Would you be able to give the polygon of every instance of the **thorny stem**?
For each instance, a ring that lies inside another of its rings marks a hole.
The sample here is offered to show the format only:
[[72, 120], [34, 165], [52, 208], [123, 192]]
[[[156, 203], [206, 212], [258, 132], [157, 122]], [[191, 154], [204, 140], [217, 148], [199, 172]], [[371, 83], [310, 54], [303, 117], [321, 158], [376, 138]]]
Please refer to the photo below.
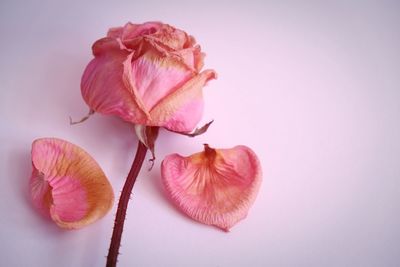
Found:
[[134, 184], [142, 166], [147, 151], [147, 147], [143, 143], [139, 141], [134, 161], [131, 168], [124, 185], [122, 191], [118, 205], [114, 226], [112, 237], [107, 258], [107, 267], [115, 267], [117, 262], [117, 258], [119, 254], [119, 251], [124, 224], [128, 203]]

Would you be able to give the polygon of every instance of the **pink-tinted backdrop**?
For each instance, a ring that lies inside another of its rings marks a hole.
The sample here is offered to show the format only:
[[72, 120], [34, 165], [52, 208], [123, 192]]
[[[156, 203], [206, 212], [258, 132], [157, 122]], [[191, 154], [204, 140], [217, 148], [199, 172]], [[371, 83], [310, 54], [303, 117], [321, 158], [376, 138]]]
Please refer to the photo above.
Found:
[[[192, 139], [162, 131], [156, 147], [157, 161], [151, 173], [144, 168], [134, 189], [133, 200], [130, 204], [121, 249], [120, 266], [213, 266], [217, 267], [270, 266], [400, 266], [400, 222], [400, 3], [395, 1], [243, 1], [49, 1], [19, 1], [3, 0], [0, 4], [0, 120], [0, 262], [2, 266], [104, 266], [116, 207], [101, 221], [80, 231], [63, 231], [36, 213], [28, 199], [28, 179], [30, 175], [30, 145], [33, 139], [46, 136], [66, 139], [86, 149], [101, 165], [118, 195], [133, 158], [137, 141], [131, 126], [115, 118], [96, 115], [83, 124], [71, 127], [67, 117], [81, 118], [88, 110], [80, 95], [80, 77], [91, 56], [90, 48], [93, 41], [103, 36], [108, 27], [121, 25], [127, 21], [138, 22], [160, 20], [184, 29], [195, 36], [207, 54], [206, 66], [217, 70], [219, 77], [205, 88], [206, 107], [203, 122], [214, 119], [214, 124], [205, 135]], [[259, 155], [264, 173], [264, 180], [258, 197], [248, 217], [228, 233], [192, 221], [176, 210], [166, 199], [160, 181], [160, 164], [165, 155], [176, 152], [186, 155], [200, 150], [205, 142], [217, 147], [231, 147], [238, 144], [248, 145]]]

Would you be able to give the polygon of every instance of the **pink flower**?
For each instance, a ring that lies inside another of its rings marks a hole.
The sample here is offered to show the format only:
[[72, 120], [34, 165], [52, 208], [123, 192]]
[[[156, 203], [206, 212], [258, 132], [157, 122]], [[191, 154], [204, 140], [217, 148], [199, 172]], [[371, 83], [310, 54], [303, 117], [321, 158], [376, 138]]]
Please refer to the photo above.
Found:
[[190, 217], [202, 223], [216, 226], [227, 231], [235, 224], [246, 217], [249, 209], [256, 197], [262, 180], [262, 173], [259, 161], [255, 153], [249, 148], [245, 146], [239, 146], [229, 149], [213, 149], [206, 145], [204, 151], [187, 157], [183, 157], [177, 154], [173, 154], [166, 157], [162, 163], [162, 180], [168, 195], [178, 208]]
[[81, 85], [82, 96], [92, 110], [99, 113], [116, 115], [129, 122], [149, 126], [158, 126], [179, 132], [189, 132], [194, 129], [201, 118], [203, 111], [202, 89], [209, 80], [216, 78], [216, 73], [212, 70], [202, 70], [204, 54], [196, 43], [194, 38], [183, 31], [159, 22], [148, 22], [143, 24], [136, 24], [128, 23], [124, 26], [110, 29], [107, 36], [95, 42], [92, 48], [95, 58], [88, 64], [82, 78]]
[[51, 217], [60, 228], [75, 229], [80, 228], [92, 223], [102, 217], [109, 211], [113, 204], [114, 196], [112, 188], [106, 177], [100, 167], [90, 155], [77, 146], [66, 141], [54, 138], [42, 138], [34, 141], [32, 145], [32, 161], [33, 169], [30, 181], [30, 190], [32, 199], [35, 206], [46, 215]]

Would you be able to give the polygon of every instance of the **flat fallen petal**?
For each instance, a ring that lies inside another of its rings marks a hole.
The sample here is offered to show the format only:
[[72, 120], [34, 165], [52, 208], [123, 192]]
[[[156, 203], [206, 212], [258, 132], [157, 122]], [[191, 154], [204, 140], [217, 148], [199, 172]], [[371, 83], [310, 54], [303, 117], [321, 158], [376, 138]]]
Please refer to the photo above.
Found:
[[89, 154], [79, 147], [64, 140], [53, 138], [44, 138], [35, 140], [32, 145], [32, 162], [33, 168], [32, 175], [30, 179], [30, 190], [32, 199], [35, 206], [54, 220], [56, 224], [62, 228], [71, 229], [78, 229], [94, 222], [102, 217], [109, 211], [113, 204], [114, 198], [114, 194], [111, 186], [104, 173], [96, 162]]
[[178, 208], [190, 217], [202, 223], [216, 226], [227, 231], [240, 220], [244, 219], [247, 215], [248, 211], [256, 197], [262, 180], [262, 173], [259, 161], [255, 153], [249, 148], [245, 146], [239, 146], [229, 149], [213, 149], [205, 144], [205, 151], [186, 157], [175, 154], [167, 156], [162, 163], [162, 180], [166, 190], [167, 194]]

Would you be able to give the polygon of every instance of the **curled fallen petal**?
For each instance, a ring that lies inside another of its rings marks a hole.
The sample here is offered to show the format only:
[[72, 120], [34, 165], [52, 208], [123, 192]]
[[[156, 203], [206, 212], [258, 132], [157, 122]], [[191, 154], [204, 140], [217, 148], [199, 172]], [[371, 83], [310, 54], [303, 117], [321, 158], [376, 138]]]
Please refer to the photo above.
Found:
[[72, 116], [69, 116], [70, 124], [71, 125], [79, 124], [87, 120], [88, 119], [90, 119], [88, 118], [96, 112], [94, 110], [90, 109], [88, 114], [82, 118], [78, 121], [73, 121], [71, 117]]
[[114, 198], [114, 194], [111, 186], [104, 173], [92, 157], [82, 149], [75, 145], [63, 140], [54, 138], [42, 138], [34, 141], [32, 145], [32, 161], [33, 169], [30, 181], [30, 192], [34, 205], [46, 215], [50, 217], [59, 227], [69, 229], [76, 229], [81, 228], [96, 221], [105, 215], [109, 211], [112, 206]]
[[205, 224], [216, 226], [226, 231], [238, 222], [246, 217], [249, 209], [256, 197], [262, 180], [262, 173], [259, 161], [255, 153], [249, 148], [245, 146], [239, 146], [229, 149], [214, 149], [205, 144], [203, 152], [198, 153], [185, 157], [175, 154], [167, 156], [162, 163], [162, 180], [168, 196], [181, 211], [193, 219]]

